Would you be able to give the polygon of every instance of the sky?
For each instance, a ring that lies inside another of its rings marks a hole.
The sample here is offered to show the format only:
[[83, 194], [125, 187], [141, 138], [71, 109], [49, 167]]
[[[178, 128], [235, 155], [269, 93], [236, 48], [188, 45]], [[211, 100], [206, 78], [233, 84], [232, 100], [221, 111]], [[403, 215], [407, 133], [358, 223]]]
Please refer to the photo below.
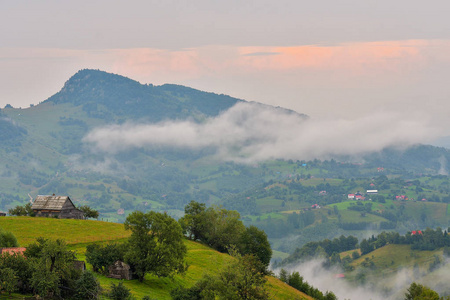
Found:
[[[24, 108], [43, 101], [61, 89], [65, 81], [79, 70], [85, 68], [98, 69], [126, 76], [142, 83], [162, 84], [167, 83], [181, 84], [202, 90], [287, 108], [309, 115], [312, 119], [361, 122], [370, 117], [387, 122], [385, 118], [415, 123], [410, 132], [417, 127], [432, 128], [434, 137], [450, 135], [450, 100], [450, 32], [450, 1], [437, 0], [432, 2], [371, 0], [278, 1], [192, 0], [187, 1], [153, 0], [109, 1], [102, 0], [50, 1], [0, 0], [0, 108], [8, 104]], [[427, 136], [419, 130], [420, 137]]]

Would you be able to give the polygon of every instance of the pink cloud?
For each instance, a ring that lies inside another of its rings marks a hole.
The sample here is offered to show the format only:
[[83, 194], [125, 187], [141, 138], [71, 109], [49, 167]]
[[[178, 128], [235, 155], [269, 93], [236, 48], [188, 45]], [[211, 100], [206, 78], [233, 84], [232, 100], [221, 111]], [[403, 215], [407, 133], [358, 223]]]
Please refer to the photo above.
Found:
[[[243, 57], [239, 60], [239, 64], [250, 69], [259, 70], [276, 70], [280, 71], [298, 69], [325, 70], [335, 70], [348, 71], [356, 75], [365, 74], [369, 72], [398, 72], [406, 65], [415, 66], [413, 68], [422, 67], [426, 60], [421, 51], [430, 44], [426, 41], [421, 40], [415, 41], [398, 41], [355, 43], [332, 46], [316, 46], [270, 47], [243, 47], [239, 49]], [[259, 56], [249, 56], [248, 53], [277, 53], [277, 55]], [[445, 42], [447, 49], [450, 43]]]

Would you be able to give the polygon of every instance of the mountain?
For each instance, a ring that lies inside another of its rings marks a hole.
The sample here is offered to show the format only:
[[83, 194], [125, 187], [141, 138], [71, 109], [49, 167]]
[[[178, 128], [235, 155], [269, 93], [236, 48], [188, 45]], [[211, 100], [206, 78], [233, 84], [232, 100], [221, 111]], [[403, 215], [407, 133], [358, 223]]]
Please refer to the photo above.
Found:
[[241, 100], [224, 95], [204, 92], [183, 86], [166, 84], [162, 86], [145, 85], [125, 77], [96, 70], [85, 69], [78, 72], [68, 80], [60, 91], [45, 101], [55, 104], [70, 103], [76, 106], [80, 106], [90, 116], [107, 120], [112, 118], [143, 119], [155, 122], [168, 119], [208, 116], [214, 116], [229, 108]]

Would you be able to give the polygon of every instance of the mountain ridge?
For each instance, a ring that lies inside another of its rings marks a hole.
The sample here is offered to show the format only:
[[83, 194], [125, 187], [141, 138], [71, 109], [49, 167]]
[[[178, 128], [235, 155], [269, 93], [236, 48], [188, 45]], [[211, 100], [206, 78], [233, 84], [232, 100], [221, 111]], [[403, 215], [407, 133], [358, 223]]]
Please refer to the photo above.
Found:
[[[143, 84], [124, 76], [103, 71], [90, 69], [84, 69], [79, 71], [67, 80], [61, 90], [52, 96], [46, 99], [43, 103], [49, 102], [54, 104], [71, 103], [76, 106], [82, 106], [83, 110], [95, 116], [103, 116], [107, 118], [130, 116], [135, 119], [141, 119], [156, 123], [165, 119], [182, 119], [193, 118], [198, 121], [206, 117], [214, 117], [238, 103], [247, 101], [222, 94], [211, 93], [180, 85], [172, 84], [166, 84], [159, 86], [151, 84]], [[287, 111], [304, 116], [305, 115], [280, 107], [273, 107]], [[100, 110], [103, 114], [94, 114]], [[270, 105], [261, 104], [269, 107]]]

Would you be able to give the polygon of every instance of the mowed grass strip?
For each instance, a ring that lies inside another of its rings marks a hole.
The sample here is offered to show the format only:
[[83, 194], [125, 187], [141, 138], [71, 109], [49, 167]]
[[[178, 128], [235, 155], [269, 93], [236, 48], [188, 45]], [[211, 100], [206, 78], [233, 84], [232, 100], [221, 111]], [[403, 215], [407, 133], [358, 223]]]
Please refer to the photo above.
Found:
[[28, 217], [0, 217], [0, 228], [13, 233], [21, 246], [26, 246], [35, 241], [39, 237], [54, 239], [64, 239], [67, 244], [90, 243], [90, 242], [114, 240], [128, 237], [131, 233], [125, 230], [123, 224], [89, 220], [60, 219], [50, 218]]

